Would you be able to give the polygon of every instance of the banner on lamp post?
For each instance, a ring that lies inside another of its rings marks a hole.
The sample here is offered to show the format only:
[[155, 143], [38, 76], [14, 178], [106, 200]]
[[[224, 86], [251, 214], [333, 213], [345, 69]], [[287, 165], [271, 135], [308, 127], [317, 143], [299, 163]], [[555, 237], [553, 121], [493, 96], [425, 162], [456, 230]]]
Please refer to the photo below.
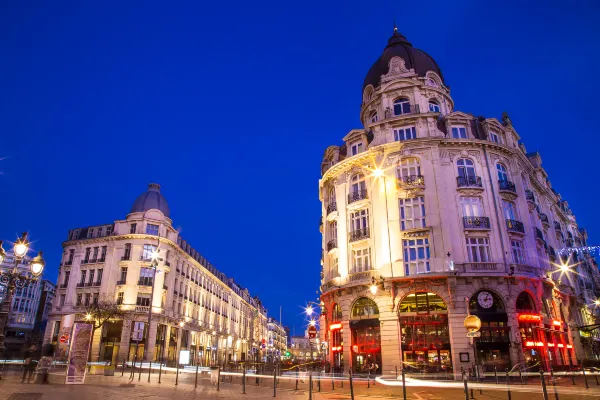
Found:
[[93, 328], [92, 324], [76, 322], [73, 327], [70, 343], [65, 384], [83, 384], [85, 380], [86, 370], [88, 357], [92, 339]]

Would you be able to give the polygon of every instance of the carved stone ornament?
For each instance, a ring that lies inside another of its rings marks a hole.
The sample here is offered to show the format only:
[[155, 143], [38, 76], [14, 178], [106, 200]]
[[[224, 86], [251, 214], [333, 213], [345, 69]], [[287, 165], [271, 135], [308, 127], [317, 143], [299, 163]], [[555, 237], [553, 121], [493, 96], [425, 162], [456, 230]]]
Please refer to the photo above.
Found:
[[389, 64], [389, 72], [385, 75], [381, 75], [381, 81], [386, 82], [394, 79], [394, 78], [409, 74], [410, 73], [414, 73], [414, 71], [406, 68], [406, 64], [404, 59], [398, 56], [391, 57]]

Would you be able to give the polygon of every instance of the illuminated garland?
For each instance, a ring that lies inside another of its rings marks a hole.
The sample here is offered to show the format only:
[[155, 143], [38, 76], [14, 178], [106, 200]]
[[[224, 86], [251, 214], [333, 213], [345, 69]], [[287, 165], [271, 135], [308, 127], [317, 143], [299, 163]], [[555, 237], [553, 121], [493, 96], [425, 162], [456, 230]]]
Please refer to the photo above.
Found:
[[556, 253], [560, 255], [565, 255], [567, 256], [576, 253], [579, 255], [584, 255], [582, 254], [586, 252], [591, 254], [592, 255], [600, 255], [600, 246], [585, 246], [581, 247], [570, 247], [557, 250]]

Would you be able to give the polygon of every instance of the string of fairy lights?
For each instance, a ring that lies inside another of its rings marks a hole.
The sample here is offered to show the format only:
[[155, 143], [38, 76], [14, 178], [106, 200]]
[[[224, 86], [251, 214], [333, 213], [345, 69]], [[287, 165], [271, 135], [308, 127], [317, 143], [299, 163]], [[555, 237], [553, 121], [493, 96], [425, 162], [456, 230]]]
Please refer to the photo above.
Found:
[[582, 246], [580, 247], [569, 247], [557, 250], [556, 253], [563, 256], [569, 256], [572, 254], [577, 254], [578, 256], [582, 256], [586, 253], [589, 253], [591, 255], [600, 255], [600, 246]]

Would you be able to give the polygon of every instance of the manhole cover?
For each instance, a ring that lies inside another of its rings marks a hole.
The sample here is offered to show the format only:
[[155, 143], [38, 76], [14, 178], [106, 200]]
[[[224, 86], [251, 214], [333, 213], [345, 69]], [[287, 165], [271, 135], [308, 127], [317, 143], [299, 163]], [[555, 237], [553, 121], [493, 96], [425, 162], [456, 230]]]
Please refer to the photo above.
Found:
[[14, 393], [7, 399], [10, 400], [38, 400], [42, 398], [42, 393]]

